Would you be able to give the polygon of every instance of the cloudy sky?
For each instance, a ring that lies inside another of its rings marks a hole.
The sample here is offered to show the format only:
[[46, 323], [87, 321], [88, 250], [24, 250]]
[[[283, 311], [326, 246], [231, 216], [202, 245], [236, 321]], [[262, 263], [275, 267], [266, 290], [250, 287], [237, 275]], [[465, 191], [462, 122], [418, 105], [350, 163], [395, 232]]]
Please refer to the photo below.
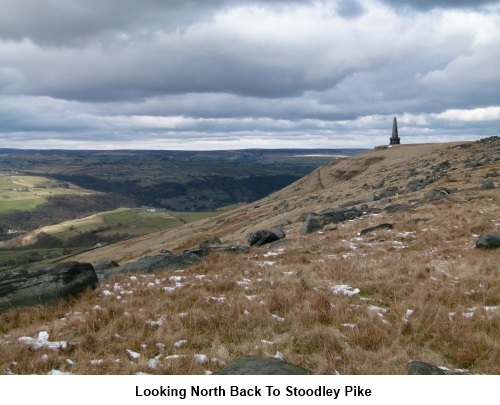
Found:
[[400, 137], [404, 143], [441, 142], [478, 139], [500, 133], [500, 1], [474, 0], [85, 0], [0, 0], [0, 147], [90, 149], [199, 149], [372, 147], [388, 143], [394, 115], [398, 120]]

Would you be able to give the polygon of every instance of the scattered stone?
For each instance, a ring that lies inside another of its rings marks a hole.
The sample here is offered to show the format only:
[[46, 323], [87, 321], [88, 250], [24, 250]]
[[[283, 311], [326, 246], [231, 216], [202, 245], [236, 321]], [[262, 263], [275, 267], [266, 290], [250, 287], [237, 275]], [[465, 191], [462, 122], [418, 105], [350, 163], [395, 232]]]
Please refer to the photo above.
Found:
[[448, 375], [445, 371], [438, 367], [428, 363], [421, 361], [414, 360], [409, 362], [408, 369], [408, 374], [411, 375]]
[[367, 202], [367, 200], [365, 199], [360, 199], [356, 200], [348, 201], [339, 205], [339, 208], [343, 208], [350, 207]]
[[201, 242], [201, 244], [210, 246], [213, 245], [221, 245], [222, 243], [221, 239], [215, 236], [214, 236]]
[[405, 193], [414, 192], [418, 191], [419, 190], [436, 181], [438, 179], [435, 177], [429, 177], [429, 178], [410, 181], [407, 185], [404, 190]]
[[489, 233], [484, 233], [479, 236], [479, 238], [476, 243], [476, 247], [478, 248], [491, 249], [500, 248], [500, 232], [493, 232]]
[[429, 218], [416, 218], [408, 221], [405, 223], [412, 224], [418, 224], [422, 222], [424, 223], [429, 221], [431, 219]]
[[119, 264], [113, 260], [108, 258], [105, 258], [100, 260], [95, 264], [94, 268], [96, 272], [106, 270], [113, 268], [119, 267]]
[[478, 188], [481, 190], [489, 190], [497, 188], [492, 180], [487, 180]]
[[96, 288], [98, 284], [98, 279], [95, 271], [93, 267], [90, 263], [82, 263], [81, 262], [65, 262], [47, 265], [36, 269], [21, 268], [7, 271], [0, 273], [0, 311], [15, 307], [30, 306], [34, 306], [39, 304], [48, 305], [54, 304], [61, 299], [77, 296], [88, 288]]
[[455, 191], [452, 190], [444, 187], [440, 187], [440, 188], [433, 189], [426, 193], [425, 197], [426, 197], [427, 201], [432, 202], [430, 201], [435, 201], [447, 198], [447, 197]]
[[259, 246], [285, 238], [285, 233], [280, 229], [275, 228], [268, 230], [259, 230], [255, 232], [252, 232], [247, 235], [247, 240], [250, 246]]
[[393, 186], [386, 188], [383, 192], [379, 194], [379, 198], [384, 199], [395, 195], [398, 194], [398, 188], [394, 186]]
[[385, 180], [382, 180], [372, 185], [372, 188], [375, 189], [381, 188], [384, 187], [385, 183]]
[[491, 171], [493, 172], [489, 172], [484, 176], [487, 178], [495, 177], [499, 177], [500, 175], [497, 171]]
[[389, 213], [400, 213], [407, 212], [410, 208], [408, 205], [404, 204], [393, 204], [385, 207], [384, 210]]
[[375, 231], [377, 230], [384, 229], [392, 230], [394, 227], [394, 225], [390, 223], [384, 223], [368, 228], [364, 229], [360, 231], [359, 235], [362, 236]]
[[336, 208], [334, 209], [328, 209], [322, 212], [321, 214], [311, 213], [307, 215], [305, 223], [300, 231], [302, 235], [308, 234], [322, 229], [326, 225], [339, 223], [348, 220], [354, 219], [363, 215], [363, 211], [361, 211], [355, 208]]
[[230, 363], [220, 370], [212, 374], [217, 375], [310, 375], [312, 372], [304, 368], [284, 361], [278, 358], [273, 357], [265, 358], [260, 358], [256, 356], [243, 356]]

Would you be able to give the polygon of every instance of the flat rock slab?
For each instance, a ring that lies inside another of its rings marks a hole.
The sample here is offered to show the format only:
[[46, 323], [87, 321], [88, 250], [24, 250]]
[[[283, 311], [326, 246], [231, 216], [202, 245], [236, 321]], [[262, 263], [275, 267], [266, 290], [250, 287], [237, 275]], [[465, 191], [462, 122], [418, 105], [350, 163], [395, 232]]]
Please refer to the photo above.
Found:
[[383, 229], [392, 230], [394, 227], [394, 225], [390, 223], [384, 223], [368, 228], [366, 228], [360, 231], [360, 236], [362, 236], [375, 231]]
[[250, 246], [260, 246], [285, 238], [285, 233], [281, 229], [273, 228], [275, 229], [264, 230], [260, 230], [247, 234], [247, 240]]
[[421, 361], [414, 360], [409, 362], [408, 367], [408, 374], [411, 375], [448, 375], [445, 371], [438, 367], [428, 363]]
[[500, 232], [493, 232], [489, 233], [482, 233], [476, 243], [476, 247], [478, 248], [491, 249], [500, 248]]
[[271, 357], [269, 358], [262, 358], [255, 356], [243, 356], [230, 363], [222, 369], [212, 374], [218, 375], [309, 375], [313, 373], [299, 366], [286, 362], [278, 358]]
[[95, 271], [91, 263], [69, 262], [62, 262], [41, 267], [37, 269], [20, 268], [0, 273], [0, 311], [16, 307], [33, 306], [40, 304], [47, 305], [56, 303], [58, 300], [76, 296], [88, 288], [96, 288], [98, 284], [98, 279]]
[[161, 271], [186, 268], [192, 265], [200, 263], [202, 259], [201, 255], [191, 252], [186, 252], [175, 255], [170, 253], [164, 253], [152, 256], [146, 256], [134, 262], [125, 264], [119, 267], [108, 269], [98, 275], [106, 279], [118, 274], [126, 274], [130, 273], [135, 274], [150, 274]]

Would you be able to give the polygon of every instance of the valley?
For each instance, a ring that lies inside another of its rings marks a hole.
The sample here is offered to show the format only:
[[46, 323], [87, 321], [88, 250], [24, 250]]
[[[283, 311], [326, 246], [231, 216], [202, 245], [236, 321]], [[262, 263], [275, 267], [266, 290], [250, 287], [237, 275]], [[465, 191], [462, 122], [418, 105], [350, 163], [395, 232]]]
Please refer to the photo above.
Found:
[[[0, 371], [9, 374], [212, 374], [245, 355], [283, 359], [316, 374], [406, 374], [414, 359], [435, 365], [441, 374], [498, 374], [500, 361], [500, 267], [498, 246], [485, 247], [478, 243], [487, 234], [493, 242], [500, 229], [500, 194], [497, 181], [500, 176], [500, 138], [492, 137], [480, 141], [383, 147], [326, 163], [297, 181], [257, 201], [240, 205], [212, 217], [128, 239], [57, 260], [57, 264], [88, 263], [95, 269], [99, 285], [74, 298], [59, 301], [56, 305], [9, 308], [0, 314]], [[283, 237], [262, 245], [250, 245], [249, 233], [275, 229]]]

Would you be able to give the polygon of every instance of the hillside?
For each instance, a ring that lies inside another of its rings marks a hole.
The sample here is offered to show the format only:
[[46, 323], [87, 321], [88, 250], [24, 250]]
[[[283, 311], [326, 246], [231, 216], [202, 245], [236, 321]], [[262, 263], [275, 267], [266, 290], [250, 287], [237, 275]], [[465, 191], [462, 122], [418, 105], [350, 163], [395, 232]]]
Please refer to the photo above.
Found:
[[[353, 201], [382, 197], [372, 202], [366, 202], [372, 207], [382, 208], [393, 203], [414, 205], [410, 212], [426, 212], [427, 203], [424, 197], [427, 191], [441, 186], [460, 190], [462, 199], [471, 198], [489, 175], [500, 171], [497, 151], [499, 142], [495, 142], [442, 144], [404, 145], [393, 147], [385, 147], [351, 157], [340, 159], [319, 168], [293, 184], [257, 202], [205, 221], [201, 221], [170, 231], [161, 232], [123, 242], [78, 256], [71, 259], [91, 262], [104, 258], [112, 258], [120, 262], [135, 260], [146, 255], [158, 253], [165, 249], [176, 251], [189, 248], [212, 236], [236, 243], [246, 244], [246, 233], [256, 230], [276, 227], [291, 222], [283, 228], [293, 236], [302, 225], [298, 220], [304, 213], [317, 212]], [[414, 192], [402, 193], [407, 185], [431, 176], [435, 181]], [[381, 196], [388, 188], [397, 188], [396, 193], [390, 196], [389, 202]], [[391, 216], [383, 213], [380, 222], [387, 218]], [[487, 159], [489, 163], [473, 164]], [[459, 206], [467, 204], [463, 200]], [[452, 199], [448, 203], [457, 202]], [[359, 222], [358, 226], [366, 225]]]
[[[154, 274], [124, 274], [101, 280], [98, 289], [54, 308], [14, 309], [0, 315], [0, 372], [20, 374], [60, 372], [79, 374], [200, 374], [214, 372], [241, 355], [277, 356], [319, 374], [406, 374], [409, 360], [422, 360], [442, 367], [452, 374], [500, 374], [500, 270], [499, 249], [476, 249], [479, 234], [500, 230], [500, 139], [496, 137], [476, 142], [383, 147], [322, 166], [295, 183], [263, 199], [215, 217], [103, 247], [65, 259], [95, 264], [102, 259], [112, 259], [121, 265], [168, 250], [178, 253], [214, 236], [220, 238], [224, 245], [247, 245], [246, 235], [252, 231], [279, 227], [287, 234], [284, 239], [259, 247], [251, 247], [249, 253], [212, 253], [191, 267], [163, 269]], [[343, 207], [352, 216], [336, 223], [320, 222]], [[25, 343], [36, 341], [37, 334], [41, 349], [31, 349]]]

